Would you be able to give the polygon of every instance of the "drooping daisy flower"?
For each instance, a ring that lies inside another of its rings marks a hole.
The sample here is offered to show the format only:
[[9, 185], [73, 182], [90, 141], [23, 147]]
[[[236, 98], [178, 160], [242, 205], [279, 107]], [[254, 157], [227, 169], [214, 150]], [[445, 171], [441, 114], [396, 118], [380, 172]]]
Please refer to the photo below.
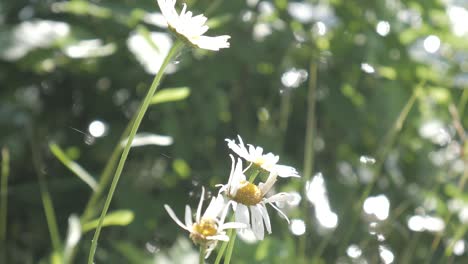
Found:
[[232, 202], [235, 213], [235, 221], [237, 222], [244, 223], [250, 227], [258, 240], [263, 240], [264, 236], [264, 227], [270, 235], [271, 229], [270, 219], [266, 208], [266, 204], [270, 204], [275, 209], [289, 222], [289, 220], [285, 214], [277, 207], [272, 203], [279, 202], [289, 201], [294, 198], [290, 194], [282, 192], [267, 198], [265, 196], [273, 186], [277, 179], [277, 173], [271, 172], [265, 183], [260, 182], [258, 186], [248, 181], [242, 170], [242, 160], [239, 158], [236, 164], [234, 157], [230, 155], [232, 162], [232, 166], [230, 176], [227, 184], [221, 186], [220, 193], [224, 192], [231, 200], [228, 204]]
[[157, 1], [162, 13], [168, 24], [169, 29], [186, 42], [191, 45], [199, 48], [216, 51], [222, 48], [228, 48], [230, 45], [228, 41], [230, 36], [226, 35], [211, 37], [202, 35], [210, 28], [205, 23], [208, 19], [202, 14], [193, 17], [191, 12], [186, 10], [186, 4], [184, 4], [179, 16], [175, 8], [176, 0], [159, 0]]
[[207, 247], [206, 248], [206, 253], [205, 258], [208, 258], [211, 252], [216, 246], [218, 241], [229, 241], [229, 238], [224, 230], [232, 228], [246, 228], [247, 224], [233, 222], [225, 223], [224, 222], [230, 204], [225, 204], [223, 196], [219, 195], [215, 198], [213, 197], [205, 212], [201, 215], [205, 191], [203, 187], [200, 201], [195, 218], [195, 222], [193, 222], [191, 208], [187, 204], [185, 208], [185, 224], [180, 221], [170, 207], [166, 203], [164, 206], [170, 217], [182, 228], [190, 232], [190, 237], [195, 244]]
[[279, 157], [270, 152], [266, 154], [263, 154], [263, 147], [254, 147], [253, 145], [247, 144], [248, 148], [243, 144], [242, 138], [238, 135], [239, 142], [238, 144], [233, 140], [229, 139], [225, 139], [228, 143], [228, 147], [241, 157], [250, 162], [271, 173], [276, 174], [281, 177], [300, 177], [298, 173], [295, 168], [288, 166], [282, 165], [278, 165]]

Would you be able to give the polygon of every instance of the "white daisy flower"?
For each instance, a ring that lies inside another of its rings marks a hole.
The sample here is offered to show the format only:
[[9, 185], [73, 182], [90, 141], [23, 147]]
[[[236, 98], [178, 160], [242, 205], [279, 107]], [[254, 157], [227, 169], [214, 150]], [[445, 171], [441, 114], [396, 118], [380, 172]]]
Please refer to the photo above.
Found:
[[252, 183], [248, 182], [242, 170], [242, 160], [239, 158], [236, 165], [235, 158], [231, 155], [232, 163], [232, 167], [228, 183], [222, 186], [219, 193], [224, 192], [232, 200], [227, 204], [232, 203], [235, 214], [235, 221], [237, 222], [244, 223], [250, 227], [258, 240], [263, 240], [264, 236], [264, 227], [270, 235], [271, 233], [271, 228], [270, 219], [266, 208], [266, 204], [270, 204], [275, 209], [290, 223], [287, 217], [279, 208], [274, 205], [275, 202], [289, 201], [294, 198], [292, 195], [282, 192], [267, 198], [265, 196], [273, 186], [277, 179], [277, 173], [271, 172], [265, 183], [260, 182], [258, 186]]
[[186, 42], [193, 46], [204, 49], [216, 51], [222, 48], [228, 48], [230, 45], [228, 41], [230, 36], [226, 35], [211, 37], [202, 35], [210, 28], [206, 25], [207, 18], [202, 14], [196, 16], [192, 16], [192, 12], [186, 10], [186, 4], [184, 4], [179, 16], [175, 8], [176, 0], [159, 0], [157, 1], [163, 15], [167, 22], [169, 29]]
[[187, 204], [185, 208], [185, 224], [179, 220], [172, 209], [166, 204], [164, 206], [171, 218], [182, 228], [190, 232], [190, 237], [195, 244], [207, 246], [205, 259], [206, 257], [207, 259], [211, 252], [216, 246], [218, 241], [229, 241], [229, 237], [224, 230], [234, 228], [247, 228], [246, 224], [234, 222], [224, 223], [229, 208], [229, 204], [225, 204], [223, 196], [219, 195], [215, 198], [213, 197], [205, 212], [201, 214], [205, 191], [203, 187], [200, 201], [195, 218], [195, 222], [193, 222], [191, 209]]
[[248, 149], [244, 144], [241, 137], [238, 134], [239, 144], [236, 143], [235, 140], [225, 139], [228, 143], [228, 147], [236, 153], [237, 155], [271, 173], [276, 174], [281, 177], [300, 177], [296, 169], [290, 166], [280, 165], [276, 164], [279, 160], [279, 156], [275, 155], [271, 152], [263, 154], [263, 147], [255, 147], [247, 143]]

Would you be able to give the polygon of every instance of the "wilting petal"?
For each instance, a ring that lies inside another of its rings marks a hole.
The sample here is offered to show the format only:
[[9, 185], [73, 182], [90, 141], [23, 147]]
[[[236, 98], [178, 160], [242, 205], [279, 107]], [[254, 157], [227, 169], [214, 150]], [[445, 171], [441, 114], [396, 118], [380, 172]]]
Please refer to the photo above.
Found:
[[258, 240], [263, 240], [264, 238], [264, 230], [263, 219], [261, 211], [257, 206], [250, 206], [251, 214], [251, 226], [253, 231], [255, 235]]
[[219, 195], [215, 198], [213, 197], [210, 203], [202, 217], [203, 218], [209, 218], [213, 219], [217, 217], [220, 214], [224, 207], [224, 199], [222, 195]]
[[249, 225], [249, 211], [247, 206], [238, 203], [235, 212], [235, 218], [236, 222], [238, 222], [246, 224], [248, 227]]
[[295, 168], [289, 166], [281, 165], [275, 165], [273, 169], [274, 169], [274, 171], [278, 173], [278, 176], [283, 177], [300, 177], [300, 176], [296, 170]]
[[244, 224], [246, 223], [234, 222], [229, 222], [224, 224], [219, 227], [220, 230], [229, 229], [235, 229], [248, 228], [248, 225]]
[[280, 202], [286, 202], [294, 200], [294, 196], [290, 194], [285, 192], [281, 192], [271, 196], [271, 197], [265, 199], [265, 202], [269, 203]]
[[289, 224], [290, 222], [287, 216], [278, 208], [272, 203], [269, 203], [278, 213], [286, 219]]
[[268, 233], [271, 234], [271, 225], [269, 217], [268, 212], [265, 205], [263, 204], [258, 204], [260, 205], [256, 205], [260, 208], [263, 219]]
[[202, 188], [202, 193], [201, 195], [199, 204], [197, 209], [196, 220], [199, 224], [201, 216], [201, 211], [203, 203], [205, 192], [205, 190], [203, 186]]
[[229, 241], [229, 236], [225, 235], [220, 234], [222, 235], [207, 236], [206, 239], [211, 240], [216, 240], [225, 241], [225, 242]]
[[164, 207], [168, 213], [171, 218], [181, 227], [188, 231], [192, 231], [188, 228], [190, 227], [185, 226], [177, 217], [170, 207], [169, 206], [165, 204]]
[[186, 204], [185, 211], [185, 223], [187, 227], [189, 227], [193, 226], [192, 217], [191, 208], [187, 205]]

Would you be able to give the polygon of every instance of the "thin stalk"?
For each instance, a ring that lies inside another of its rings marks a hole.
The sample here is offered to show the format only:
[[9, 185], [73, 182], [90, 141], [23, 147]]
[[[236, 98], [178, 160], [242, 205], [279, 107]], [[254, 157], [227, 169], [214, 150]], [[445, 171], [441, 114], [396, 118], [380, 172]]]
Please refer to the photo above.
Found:
[[[215, 261], [214, 264], [219, 264], [222, 258], [227, 247], [229, 242], [223, 242], [220, 249], [219, 250]], [[228, 234], [229, 237], [231, 238], [234, 231], [233, 229], [229, 229]]]
[[[309, 70], [309, 79], [307, 103], [307, 113], [305, 137], [305, 143], [304, 158], [302, 182], [302, 186], [306, 186], [307, 182], [309, 182], [311, 177], [314, 170], [314, 144], [313, 140], [317, 131], [315, 131], [316, 115], [315, 111], [316, 105], [317, 74], [317, 65], [314, 59], [311, 59]], [[306, 240], [306, 236], [305, 234], [300, 237], [299, 242], [299, 255], [303, 261], [305, 260], [306, 250], [307, 245]], [[304, 220], [307, 226], [311, 227], [309, 213], [309, 207], [307, 199], [303, 199], [302, 208]], [[305, 189], [304, 188], [304, 197], [308, 196]]]
[[227, 250], [225, 257], [225, 259], [224, 264], [229, 264], [231, 259], [232, 253], [233, 251], [236, 238], [237, 232], [233, 232], [231, 237], [230, 238]]
[[249, 182], [252, 183], [253, 183], [256, 178], [260, 173], [260, 171], [263, 169], [259, 168], [255, 168], [251, 175], [249, 177]]
[[2, 155], [2, 161], [1, 163], [2, 167], [1, 171], [0, 200], [0, 246], [1, 246], [0, 250], [0, 254], [2, 263], [7, 263], [6, 254], [6, 235], [7, 217], [8, 183], [8, 179], [10, 171], [9, 162], [10, 164], [10, 156], [7, 147], [3, 148], [1, 153]]
[[[412, 95], [408, 100], [396, 120], [391, 129], [388, 133], [382, 147], [378, 153], [377, 161], [374, 172], [375, 172], [373, 177], [370, 183], [366, 187], [362, 193], [354, 210], [359, 211], [361, 210], [365, 199], [369, 196], [379, 177], [384, 163], [385, 157], [387, 156], [388, 152], [393, 145], [395, 141], [397, 136], [402, 129], [407, 117], [415, 102], [419, 94], [419, 88], [422, 84], [415, 88]], [[340, 253], [343, 251], [343, 247], [346, 247], [354, 232], [358, 221], [358, 217], [360, 214], [356, 212], [353, 216], [351, 220], [351, 226], [348, 231], [343, 240], [339, 251]]]
[[206, 245], [200, 245], [199, 256], [199, 264], [205, 264], [206, 247]]
[[38, 177], [41, 198], [43, 205], [45, 214], [49, 232], [53, 249], [55, 254], [61, 254], [62, 247], [61, 240], [58, 229], [55, 212], [52, 200], [49, 192], [44, 173], [44, 171], [42, 168], [42, 162], [39, 151], [35, 144], [36, 140], [32, 137], [31, 142], [33, 161], [33, 165]]
[[120, 153], [121, 154], [123, 146], [119, 143], [121, 142], [126, 138], [127, 138], [130, 132], [137, 115], [135, 114], [132, 119], [127, 125], [119, 140], [119, 142], [114, 148], [110, 158], [107, 163], [101, 175], [96, 192], [93, 192], [84, 210], [81, 220], [82, 224], [89, 220], [93, 217], [95, 213], [96, 205], [111, 180], [112, 173], [117, 164]]
[[468, 88], [464, 88], [466, 89], [463, 89], [463, 94], [462, 92], [461, 98], [458, 105], [458, 111], [463, 117], [465, 109], [467, 101], [468, 101]]
[[144, 116], [149, 106], [151, 100], [160, 82], [166, 68], [169, 63], [174, 56], [179, 52], [183, 45], [183, 42], [177, 41], [171, 49], [163, 62], [159, 71], [156, 75], [151, 86], [150, 87], [146, 96], [144, 99], [135, 121], [132, 126], [130, 133], [113, 178], [110, 189], [107, 196], [99, 221], [98, 225], [94, 234], [92, 242], [88, 260], [88, 264], [92, 264], [94, 261], [94, 257], [97, 246], [97, 244], [102, 227], [103, 221], [106, 215], [108, 210], [119, 180], [121, 174], [130, 150], [132, 142]]

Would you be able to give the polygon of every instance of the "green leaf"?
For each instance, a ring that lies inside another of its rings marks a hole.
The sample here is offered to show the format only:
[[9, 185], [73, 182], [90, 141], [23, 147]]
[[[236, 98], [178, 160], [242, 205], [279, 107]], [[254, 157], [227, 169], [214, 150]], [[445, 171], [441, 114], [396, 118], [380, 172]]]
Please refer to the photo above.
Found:
[[190, 88], [186, 87], [179, 87], [177, 88], [167, 88], [160, 91], [155, 94], [151, 100], [151, 104], [156, 104], [169, 102], [182, 100], [187, 98], [190, 94]]
[[[132, 211], [128, 210], [117, 210], [106, 215], [106, 216], [103, 221], [103, 226], [114, 226], [112, 225], [121, 226], [125, 226], [129, 224], [133, 221], [134, 217], [134, 213]], [[84, 233], [96, 228], [98, 224], [99, 220], [100, 219], [96, 219], [84, 224], [83, 224], [82, 228], [83, 232]]]
[[95, 179], [83, 168], [77, 163], [71, 160], [65, 153], [58, 145], [54, 143], [49, 143], [49, 147], [51, 151], [59, 161], [63, 164], [71, 171], [82, 180], [87, 184], [90, 186], [93, 191], [96, 191], [97, 187], [97, 183]]

